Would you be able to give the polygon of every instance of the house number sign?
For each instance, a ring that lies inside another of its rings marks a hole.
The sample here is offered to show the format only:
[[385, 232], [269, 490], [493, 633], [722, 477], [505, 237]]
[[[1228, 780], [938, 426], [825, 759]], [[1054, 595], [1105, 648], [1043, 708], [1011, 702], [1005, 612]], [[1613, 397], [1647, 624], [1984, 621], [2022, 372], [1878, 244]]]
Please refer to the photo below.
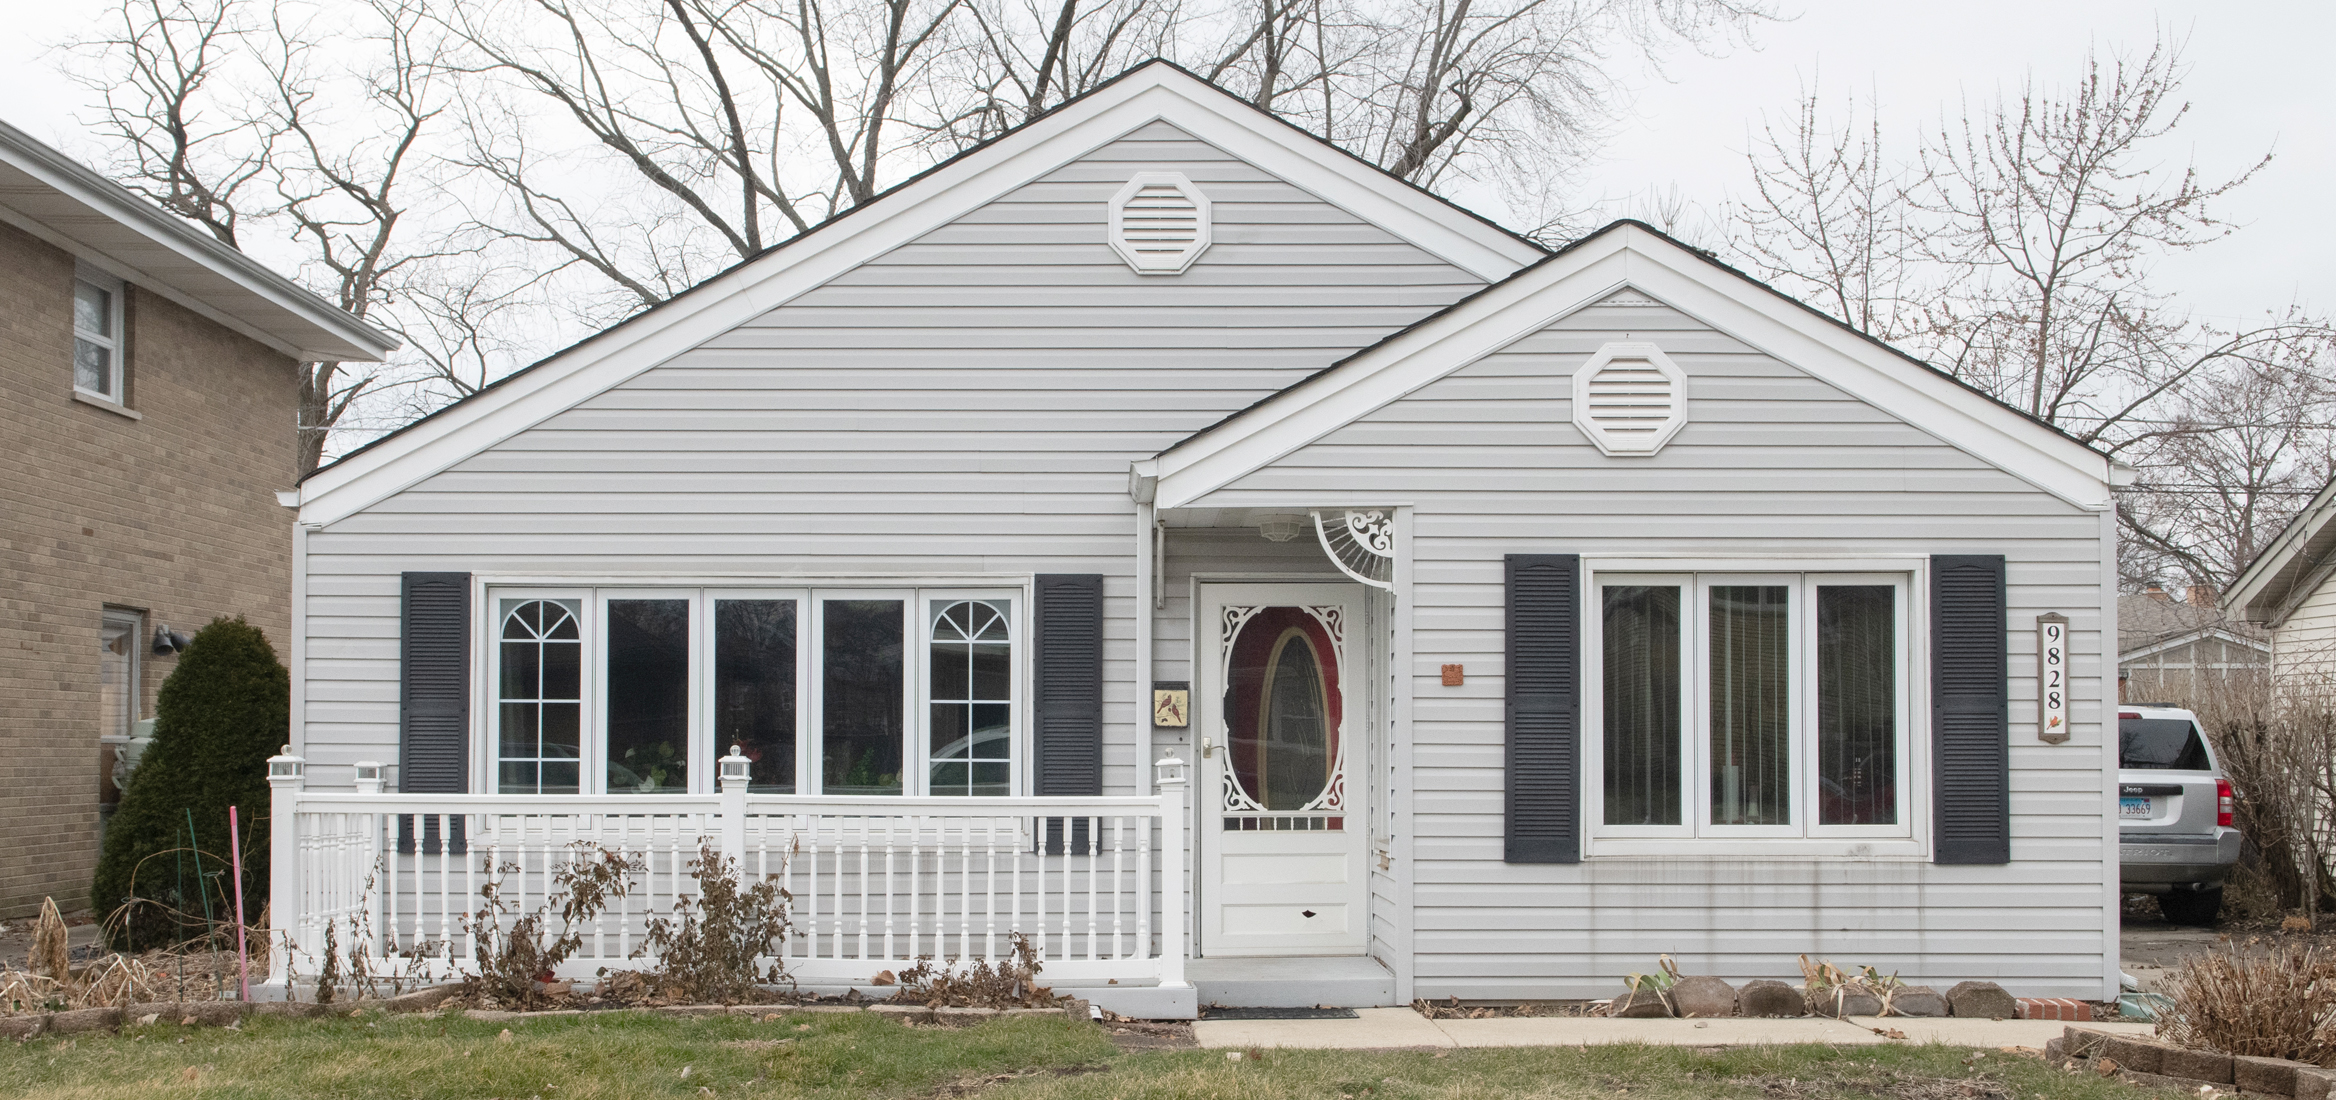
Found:
[[2067, 641], [2069, 618], [2054, 611], [2038, 615], [2038, 664], [2039, 740], [2059, 745], [2069, 739], [2068, 710], [2068, 668]]

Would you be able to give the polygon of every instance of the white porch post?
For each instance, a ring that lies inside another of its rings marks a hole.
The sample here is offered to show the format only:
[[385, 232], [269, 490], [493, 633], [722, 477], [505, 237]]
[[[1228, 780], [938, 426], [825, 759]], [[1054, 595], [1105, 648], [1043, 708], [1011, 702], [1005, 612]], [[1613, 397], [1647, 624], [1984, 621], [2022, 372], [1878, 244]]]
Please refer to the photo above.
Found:
[[[383, 900], [395, 889], [395, 868], [384, 861], [383, 836], [384, 818], [377, 814], [361, 815], [365, 838], [361, 847], [366, 860], [367, 876], [360, 880], [374, 883], [364, 900], [370, 918], [366, 926], [373, 930], [374, 942], [364, 946], [379, 953], [382, 938], [391, 934], [384, 910]], [[360, 761], [354, 767], [356, 792], [361, 795], [377, 796], [382, 793], [384, 766], [377, 761]], [[359, 944], [351, 943], [347, 949], [352, 952], [359, 949]]]
[[269, 965], [268, 983], [289, 989], [286, 955], [298, 947], [297, 929], [300, 921], [301, 883], [297, 824], [298, 800], [304, 781], [304, 758], [293, 754], [290, 745], [285, 745], [281, 753], [268, 760], [268, 778], [271, 789], [270, 885], [268, 943], [266, 948]]
[[742, 879], [744, 875], [746, 801], [751, 772], [751, 760], [743, 755], [740, 746], [734, 744], [729, 753], [718, 760], [718, 775], [720, 799], [720, 841], [723, 857], [737, 863]]
[[1185, 855], [1185, 796], [1187, 784], [1184, 762], [1178, 756], [1166, 755], [1156, 762], [1162, 831], [1160, 987], [1179, 988], [1188, 986], [1185, 976], [1186, 947], [1185, 906], [1188, 889]]

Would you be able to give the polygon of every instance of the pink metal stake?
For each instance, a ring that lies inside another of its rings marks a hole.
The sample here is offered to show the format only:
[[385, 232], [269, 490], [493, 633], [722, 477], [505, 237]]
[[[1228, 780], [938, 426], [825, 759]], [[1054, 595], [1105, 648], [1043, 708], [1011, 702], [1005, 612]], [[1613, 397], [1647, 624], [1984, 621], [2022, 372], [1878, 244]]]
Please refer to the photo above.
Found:
[[235, 910], [238, 947], [240, 996], [245, 1003], [250, 1001], [249, 989], [248, 958], [240, 864], [240, 845], [238, 831], [237, 807], [229, 806], [230, 843], [235, 885]]

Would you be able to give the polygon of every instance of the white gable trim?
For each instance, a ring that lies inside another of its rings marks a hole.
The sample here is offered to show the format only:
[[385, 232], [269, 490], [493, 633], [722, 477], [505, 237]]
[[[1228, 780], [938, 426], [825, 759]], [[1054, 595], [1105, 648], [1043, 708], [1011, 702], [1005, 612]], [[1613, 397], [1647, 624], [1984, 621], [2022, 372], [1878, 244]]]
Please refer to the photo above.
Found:
[[2268, 660], [2271, 654], [2271, 645], [2267, 640], [2244, 637], [2224, 626], [2214, 625], [2199, 628], [2168, 637], [2130, 651], [2119, 654], [2120, 663], [2143, 659], [2200, 641], [2216, 639], [2254, 651]]
[[1150, 63], [966, 156], [940, 166], [859, 209], [712, 280], [311, 476], [301, 485], [301, 523], [318, 527], [345, 518], [766, 312], [1153, 121], [1166, 121], [1489, 282], [1506, 277], [1545, 254], [1540, 249], [1352, 158], [1166, 63]]
[[[2315, 580], [2309, 585], [2298, 585], [2297, 559], [2306, 556], [2332, 515], [2336, 515], [2336, 479], [2332, 479], [2275, 537], [2271, 544], [2252, 561], [2223, 597], [2223, 607], [2237, 617], [2278, 626], [2319, 581]], [[2308, 572], [2324, 575], [2325, 568]]]
[[1893, 354], [1784, 298], [1638, 226], [1615, 226], [1174, 448], [1157, 456], [1156, 506], [1182, 508], [1380, 408], [1627, 286], [1633, 287], [2082, 509], [2109, 510], [2117, 471], [2107, 458], [1937, 374]]

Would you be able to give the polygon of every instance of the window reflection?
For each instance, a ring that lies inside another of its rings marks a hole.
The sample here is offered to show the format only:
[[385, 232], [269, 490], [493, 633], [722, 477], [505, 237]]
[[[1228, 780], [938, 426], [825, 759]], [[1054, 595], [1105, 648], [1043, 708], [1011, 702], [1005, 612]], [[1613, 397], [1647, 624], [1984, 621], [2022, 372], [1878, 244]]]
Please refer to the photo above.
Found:
[[794, 793], [796, 786], [797, 603], [791, 600], [717, 600], [715, 607], [715, 726], [717, 751], [727, 754], [734, 744], [751, 760], [749, 791], [756, 793]]
[[612, 793], [685, 793], [689, 784], [688, 718], [689, 601], [683, 600], [612, 599], [607, 601], [606, 708], [608, 790]]
[[822, 601], [821, 708], [821, 777], [823, 793], [846, 795], [896, 795], [902, 793], [904, 658], [904, 601], [833, 599]]
[[1324, 794], [1332, 779], [1337, 757], [1340, 710], [1334, 649], [1327, 631], [1302, 607], [1264, 607], [1242, 626], [1229, 660], [1228, 749], [1233, 776], [1250, 798], [1267, 810], [1301, 810]]

